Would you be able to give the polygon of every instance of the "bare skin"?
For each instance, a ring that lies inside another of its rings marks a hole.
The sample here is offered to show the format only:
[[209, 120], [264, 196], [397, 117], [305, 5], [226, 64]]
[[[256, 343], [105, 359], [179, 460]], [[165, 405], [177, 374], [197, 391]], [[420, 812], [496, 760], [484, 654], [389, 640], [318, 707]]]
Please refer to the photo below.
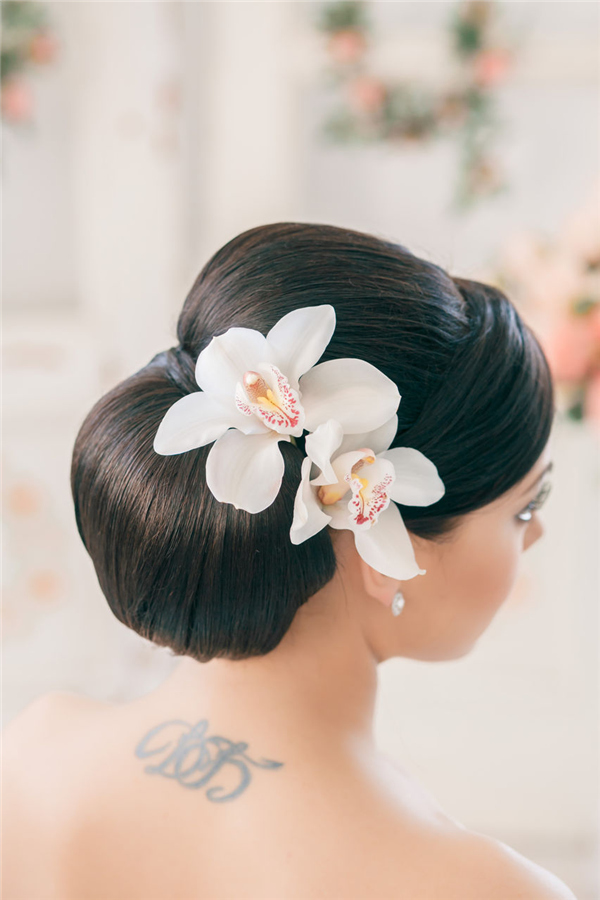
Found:
[[[514, 584], [520, 554], [543, 534], [536, 514], [528, 524], [515, 518], [541, 489], [539, 483], [526, 490], [550, 461], [548, 447], [525, 480], [493, 504], [464, 518], [452, 541], [438, 544], [413, 538], [416, 558], [427, 574], [402, 583], [374, 571], [356, 553], [351, 531], [331, 531], [340, 567], [333, 580], [301, 607], [281, 644], [268, 655], [244, 661], [214, 660], [204, 665], [186, 656], [160, 688], [130, 703], [111, 705], [66, 693], [44, 695], [4, 730], [4, 854], [3, 897], [7, 900], [193, 900], [460, 900], [536, 900], [575, 897], [559, 879], [499, 842], [469, 831], [444, 811], [411, 775], [377, 749], [372, 735], [378, 663], [393, 656], [435, 660], [465, 656], [492, 619]], [[398, 588], [407, 600], [401, 616], [392, 618], [389, 607]]]

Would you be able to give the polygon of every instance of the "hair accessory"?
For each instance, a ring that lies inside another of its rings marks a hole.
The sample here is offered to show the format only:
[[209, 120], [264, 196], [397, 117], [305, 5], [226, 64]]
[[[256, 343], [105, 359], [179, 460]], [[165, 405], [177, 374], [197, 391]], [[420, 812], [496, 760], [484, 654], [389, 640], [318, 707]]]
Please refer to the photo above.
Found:
[[305, 431], [311, 432], [333, 416], [345, 433], [354, 434], [378, 428], [394, 414], [401, 398], [395, 383], [369, 362], [354, 358], [334, 359], [315, 365], [327, 346], [335, 329], [336, 317], [334, 306], [326, 304], [296, 309], [285, 315], [264, 335], [253, 329], [232, 326], [223, 334], [214, 337], [199, 355], [194, 372], [200, 389], [178, 399], [166, 412], [154, 437], [153, 450], [162, 455], [179, 454], [214, 442], [206, 461], [206, 483], [216, 499], [252, 513], [259, 513], [273, 503], [280, 489], [284, 471], [284, 460], [278, 445], [278, 441], [293, 441]]
[[[426, 506], [436, 502], [445, 494], [445, 488], [434, 464], [418, 450], [406, 447], [389, 449], [397, 430], [397, 414], [372, 432], [345, 435], [339, 422], [330, 418], [305, 439], [306, 456], [302, 464], [300, 485], [295, 498], [294, 515], [290, 533], [292, 543], [301, 543], [328, 525], [336, 529], [353, 530], [357, 552], [374, 569], [395, 579], [406, 580], [425, 573], [417, 564], [410, 537], [398, 508], [392, 501], [411, 506]], [[310, 478], [313, 467], [320, 469], [321, 474]]]
[[405, 599], [401, 591], [398, 591], [394, 596], [391, 609], [394, 616], [398, 616], [402, 611], [405, 604]]

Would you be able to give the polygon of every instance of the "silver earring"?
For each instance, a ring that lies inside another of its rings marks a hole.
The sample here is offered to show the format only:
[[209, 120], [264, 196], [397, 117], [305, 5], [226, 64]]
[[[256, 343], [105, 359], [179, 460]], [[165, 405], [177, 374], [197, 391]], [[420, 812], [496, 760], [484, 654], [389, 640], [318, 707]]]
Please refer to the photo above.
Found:
[[392, 613], [395, 617], [401, 613], [405, 603], [405, 599], [402, 593], [399, 590], [395, 595], [393, 599], [392, 606]]

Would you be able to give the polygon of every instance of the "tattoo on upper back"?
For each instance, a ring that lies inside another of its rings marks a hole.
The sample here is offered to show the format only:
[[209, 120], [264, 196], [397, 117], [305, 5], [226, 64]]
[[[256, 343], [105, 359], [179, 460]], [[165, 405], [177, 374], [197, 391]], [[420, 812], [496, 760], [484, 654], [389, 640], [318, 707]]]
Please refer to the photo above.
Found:
[[[148, 731], [135, 748], [135, 755], [140, 759], [164, 754], [159, 763], [146, 765], [143, 770], [150, 774], [160, 774], [178, 781], [183, 787], [199, 789], [203, 787], [221, 770], [227, 771], [228, 766], [237, 769], [238, 784], [228, 794], [222, 785], [214, 785], [205, 792], [209, 801], [220, 802], [231, 800], [240, 795], [250, 783], [251, 775], [248, 764], [265, 769], [277, 769], [284, 763], [266, 759], [254, 760], [245, 753], [248, 745], [245, 741], [235, 742], [220, 736], [205, 737], [208, 726], [208, 719], [202, 719], [193, 725], [183, 720], [175, 719], [163, 722]], [[163, 742], [151, 742], [162, 731]]]

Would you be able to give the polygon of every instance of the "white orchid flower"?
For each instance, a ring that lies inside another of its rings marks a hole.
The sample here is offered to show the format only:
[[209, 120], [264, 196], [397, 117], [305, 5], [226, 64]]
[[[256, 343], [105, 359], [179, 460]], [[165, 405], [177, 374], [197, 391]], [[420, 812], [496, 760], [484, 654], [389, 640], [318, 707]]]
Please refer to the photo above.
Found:
[[[434, 464], [415, 448], [389, 448], [396, 434], [398, 419], [396, 414], [380, 427], [367, 433], [345, 435], [339, 422], [330, 418], [304, 439], [307, 456], [303, 460], [301, 482], [296, 495], [290, 536], [292, 543], [298, 544], [311, 537], [327, 525], [336, 529], [353, 530], [357, 552], [372, 568], [395, 579], [406, 580], [427, 572], [418, 566], [410, 538], [398, 507], [390, 501], [413, 506], [426, 506], [436, 502], [445, 494], [445, 488]], [[321, 469], [321, 474], [311, 479], [310, 474], [313, 466]]]
[[212, 339], [198, 357], [194, 376], [201, 390], [182, 397], [169, 408], [158, 428], [153, 445], [156, 452], [162, 455], [177, 454], [215, 442], [206, 460], [206, 476], [208, 487], [216, 498], [253, 514], [268, 508], [278, 494], [284, 472], [284, 460], [277, 443], [302, 436], [304, 430], [313, 431], [323, 422], [333, 417], [347, 433], [362, 432], [377, 428], [398, 409], [400, 395], [395, 383], [369, 362], [354, 358], [334, 359], [315, 365], [330, 341], [336, 324], [335, 307], [325, 304], [297, 309], [283, 316], [265, 336], [253, 329], [234, 327]]

